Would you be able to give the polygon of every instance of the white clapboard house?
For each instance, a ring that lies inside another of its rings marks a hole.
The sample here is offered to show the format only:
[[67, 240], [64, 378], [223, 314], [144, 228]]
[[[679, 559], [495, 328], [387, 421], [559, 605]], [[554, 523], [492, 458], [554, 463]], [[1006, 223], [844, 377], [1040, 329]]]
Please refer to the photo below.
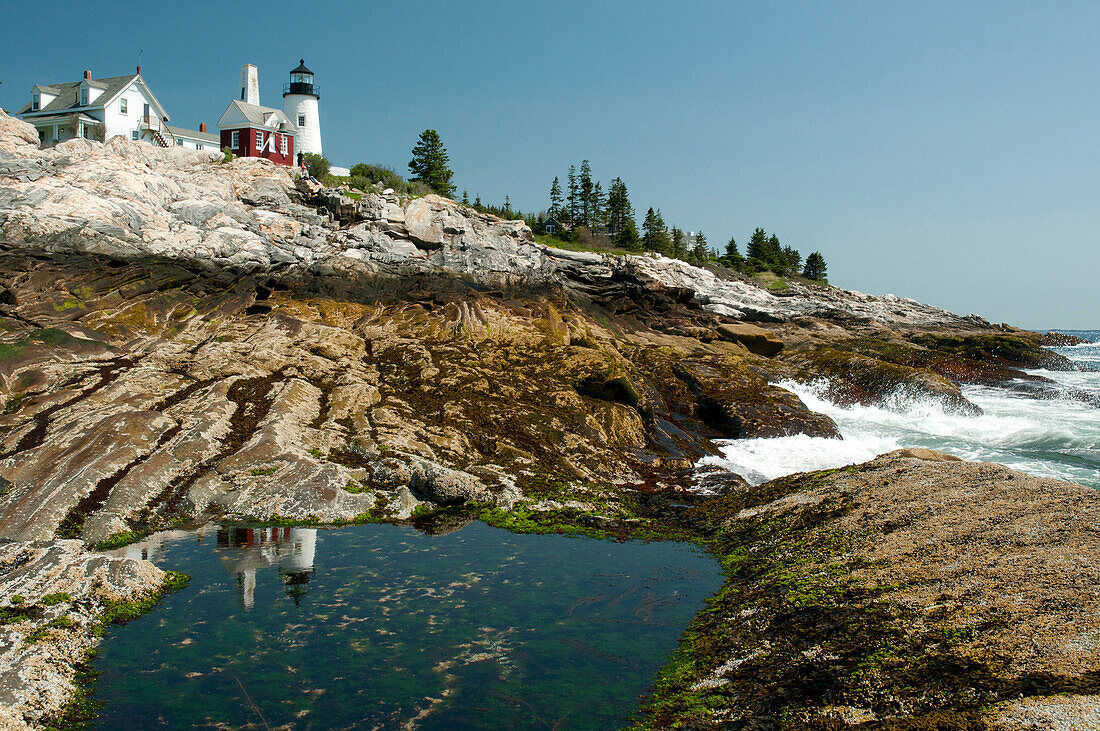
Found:
[[42, 148], [51, 147], [64, 140], [80, 137], [92, 140], [105, 141], [120, 135], [131, 140], [143, 140], [162, 147], [181, 146], [193, 149], [218, 151], [220, 147], [218, 135], [207, 133], [203, 123], [198, 130], [190, 130], [168, 124], [170, 117], [152, 92], [142, 75], [140, 65], [135, 74], [94, 79], [90, 71], [85, 71], [81, 81], [35, 85], [31, 91], [31, 99], [16, 115], [37, 128]]

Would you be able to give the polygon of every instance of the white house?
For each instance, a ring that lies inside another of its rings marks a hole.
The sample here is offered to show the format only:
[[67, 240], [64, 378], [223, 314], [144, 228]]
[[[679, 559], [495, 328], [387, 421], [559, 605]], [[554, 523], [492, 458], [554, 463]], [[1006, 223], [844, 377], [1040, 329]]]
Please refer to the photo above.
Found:
[[93, 79], [90, 71], [85, 71], [82, 79], [75, 82], [35, 85], [31, 91], [31, 100], [15, 115], [37, 128], [42, 148], [51, 147], [59, 142], [76, 137], [104, 141], [118, 135], [134, 140], [145, 140], [163, 147], [176, 145], [199, 149], [220, 150], [219, 137], [206, 133], [205, 124], [197, 131], [167, 125], [169, 116], [143, 79], [139, 65], [135, 74]]

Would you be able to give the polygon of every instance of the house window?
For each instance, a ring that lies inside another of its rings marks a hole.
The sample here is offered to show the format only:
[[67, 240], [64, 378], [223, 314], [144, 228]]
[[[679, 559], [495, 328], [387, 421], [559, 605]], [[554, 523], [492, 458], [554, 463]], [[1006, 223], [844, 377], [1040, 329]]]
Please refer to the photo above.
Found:
[[180, 138], [176, 138], [176, 145], [182, 147], [183, 145], [183, 140]]
[[124, 115], [128, 113], [128, 102], [126, 98], [122, 98], [120, 101], [120, 105], [119, 109], [120, 113]]
[[264, 132], [260, 131], [256, 131], [256, 146], [257, 150], [262, 150], [264, 143]]
[[306, 124], [306, 115], [300, 113], [297, 117], [297, 127], [304, 127]]
[[32, 96], [31, 111], [39, 111], [41, 104], [41, 97], [39, 94], [35, 94]]
[[288, 136], [282, 134], [280, 142], [280, 153], [284, 156], [288, 154]]
[[80, 106], [88, 106], [89, 102], [89, 92], [87, 88], [82, 88], [80, 92]]
[[139, 140], [139, 131], [137, 130], [132, 130], [131, 133], [131, 139], [135, 141]]
[[204, 145], [201, 143], [196, 143], [196, 149], [198, 150], [202, 150], [204, 149]]
[[239, 131], [231, 131], [231, 148], [238, 149], [240, 145], [239, 135]]

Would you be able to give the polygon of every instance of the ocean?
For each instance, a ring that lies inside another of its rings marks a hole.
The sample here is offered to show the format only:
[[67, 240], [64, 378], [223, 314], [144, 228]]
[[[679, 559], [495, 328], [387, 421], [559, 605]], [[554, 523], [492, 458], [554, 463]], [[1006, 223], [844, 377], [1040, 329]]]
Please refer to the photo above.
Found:
[[824, 398], [826, 383], [804, 384], [788, 382], [777, 384], [797, 394], [809, 408], [835, 419], [844, 440], [813, 438], [803, 435], [769, 439], [732, 440], [721, 443], [722, 456], [704, 459], [703, 463], [730, 469], [755, 484], [791, 473], [827, 468], [866, 461], [879, 454], [904, 447], [923, 447], [939, 450], [968, 460], [996, 462], [1029, 474], [1053, 477], [1100, 489], [1100, 331], [1059, 331], [1090, 341], [1076, 346], [1050, 348], [1070, 358], [1079, 369], [1071, 372], [1028, 371], [1052, 380], [1037, 399], [1029, 390], [1029, 384], [1022, 382], [1006, 387], [966, 386], [961, 390], [968, 399], [983, 409], [983, 416], [971, 417], [948, 412], [937, 399], [898, 392], [881, 405], [842, 407]]

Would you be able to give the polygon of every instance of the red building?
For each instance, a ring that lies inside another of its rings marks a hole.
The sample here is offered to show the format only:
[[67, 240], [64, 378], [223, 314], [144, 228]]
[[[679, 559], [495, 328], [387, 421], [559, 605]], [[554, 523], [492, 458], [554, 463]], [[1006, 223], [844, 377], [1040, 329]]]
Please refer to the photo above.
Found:
[[293, 166], [296, 162], [295, 142], [298, 130], [282, 111], [233, 99], [219, 121], [220, 143], [223, 150], [227, 148], [234, 154], [241, 157], [252, 156], [265, 158], [284, 165]]

